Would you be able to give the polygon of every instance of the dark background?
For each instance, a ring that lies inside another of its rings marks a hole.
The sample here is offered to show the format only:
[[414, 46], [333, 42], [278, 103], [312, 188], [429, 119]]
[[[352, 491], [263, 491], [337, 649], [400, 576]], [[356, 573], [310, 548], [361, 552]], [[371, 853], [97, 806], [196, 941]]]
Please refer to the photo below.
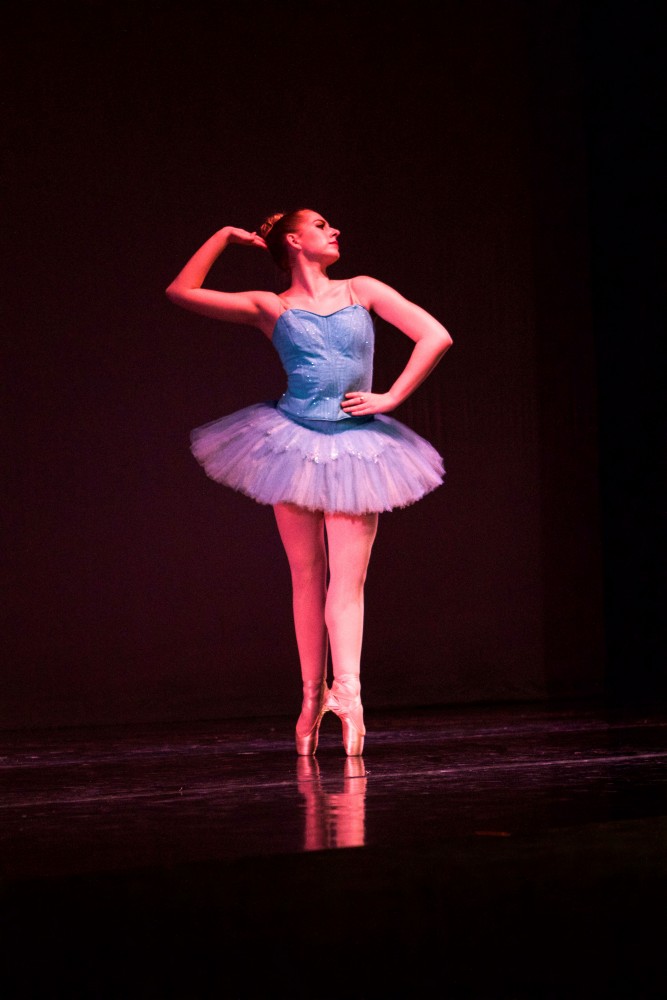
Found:
[[[283, 373], [268, 341], [249, 328], [225, 326], [172, 306], [163, 291], [194, 249], [225, 223], [253, 229], [271, 211], [307, 203], [342, 230], [342, 257], [331, 277], [371, 273], [429, 309], [449, 328], [455, 344], [433, 376], [395, 413], [443, 452], [448, 475], [444, 486], [415, 506], [382, 516], [368, 581], [363, 682], [367, 707], [603, 697], [624, 701], [663, 698], [664, 419], [661, 386], [663, 178], [658, 150], [663, 88], [664, 31], [658, 3], [464, 2], [362, 6], [347, 2], [189, 3], [10, 3], [4, 28], [5, 311], [3, 344], [4, 572], [1, 726], [8, 728], [197, 719], [295, 712], [300, 692], [287, 567], [270, 510], [209, 481], [189, 453], [189, 429], [283, 390]], [[209, 276], [217, 288], [275, 287], [276, 275], [265, 254], [232, 246]], [[407, 359], [408, 339], [379, 323], [375, 386], [386, 387]]]

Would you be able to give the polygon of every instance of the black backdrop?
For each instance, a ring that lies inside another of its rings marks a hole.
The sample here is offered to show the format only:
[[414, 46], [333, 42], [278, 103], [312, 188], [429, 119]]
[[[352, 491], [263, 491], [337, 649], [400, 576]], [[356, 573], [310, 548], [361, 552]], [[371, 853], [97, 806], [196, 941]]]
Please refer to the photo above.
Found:
[[[446, 485], [413, 507], [383, 516], [368, 579], [364, 687], [367, 707], [582, 697], [652, 697], [664, 691], [660, 659], [663, 433], [659, 376], [659, 171], [656, 163], [660, 36], [657, 6], [477, 0], [375, 7], [344, 2], [190, 3], [168, 2], [14, 4], [5, 33], [5, 173], [6, 177], [4, 370], [5, 562], [2, 727], [211, 718], [293, 712], [300, 691], [286, 566], [270, 510], [209, 482], [188, 451], [189, 428], [283, 390], [280, 365], [262, 335], [177, 310], [163, 290], [194, 249], [224, 223], [253, 228], [271, 211], [305, 202], [342, 229], [342, 258], [331, 276], [373, 273], [439, 316], [456, 341], [440, 367], [396, 415], [432, 441], [446, 457]], [[232, 246], [209, 280], [219, 287], [274, 287], [274, 271], [262, 253]], [[380, 324], [375, 385], [387, 385], [407, 357], [408, 340]]]

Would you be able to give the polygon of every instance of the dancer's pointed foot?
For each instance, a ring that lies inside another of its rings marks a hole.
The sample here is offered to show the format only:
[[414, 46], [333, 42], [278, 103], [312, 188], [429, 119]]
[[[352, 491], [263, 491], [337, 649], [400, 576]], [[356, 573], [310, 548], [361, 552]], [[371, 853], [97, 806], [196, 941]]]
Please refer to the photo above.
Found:
[[343, 743], [345, 751], [348, 756], [360, 756], [363, 751], [365, 731], [363, 716], [363, 708], [360, 696], [360, 685], [359, 676], [352, 674], [342, 674], [335, 677], [328, 699], [328, 709], [332, 711], [341, 719], [343, 732]]
[[312, 756], [317, 750], [320, 724], [323, 716], [328, 709], [328, 692], [325, 678], [320, 681], [303, 681], [303, 699], [301, 713], [297, 722], [295, 738], [297, 754], [301, 756]]

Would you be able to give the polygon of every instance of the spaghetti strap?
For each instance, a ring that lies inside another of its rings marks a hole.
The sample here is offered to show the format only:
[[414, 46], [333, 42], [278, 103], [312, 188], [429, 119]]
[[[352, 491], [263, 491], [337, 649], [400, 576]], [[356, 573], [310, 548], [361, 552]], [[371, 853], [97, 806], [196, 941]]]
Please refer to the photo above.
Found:
[[352, 279], [348, 279], [348, 291], [350, 296], [351, 304], [357, 305], [361, 305], [358, 299], [353, 290], [351, 283]]

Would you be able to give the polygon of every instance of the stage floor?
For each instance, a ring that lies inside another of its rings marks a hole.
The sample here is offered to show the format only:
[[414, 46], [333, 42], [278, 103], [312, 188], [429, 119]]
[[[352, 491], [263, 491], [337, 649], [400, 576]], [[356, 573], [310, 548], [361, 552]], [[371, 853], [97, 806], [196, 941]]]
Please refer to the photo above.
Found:
[[664, 996], [667, 919], [667, 707], [613, 708], [595, 703], [539, 704], [365, 712], [368, 732], [363, 758], [345, 758], [336, 717], [325, 716], [316, 758], [295, 757], [292, 718], [260, 718], [152, 726], [1, 733], [2, 998], [292, 998], [460, 997], [475, 1000], [620, 997], [635, 1000]]

